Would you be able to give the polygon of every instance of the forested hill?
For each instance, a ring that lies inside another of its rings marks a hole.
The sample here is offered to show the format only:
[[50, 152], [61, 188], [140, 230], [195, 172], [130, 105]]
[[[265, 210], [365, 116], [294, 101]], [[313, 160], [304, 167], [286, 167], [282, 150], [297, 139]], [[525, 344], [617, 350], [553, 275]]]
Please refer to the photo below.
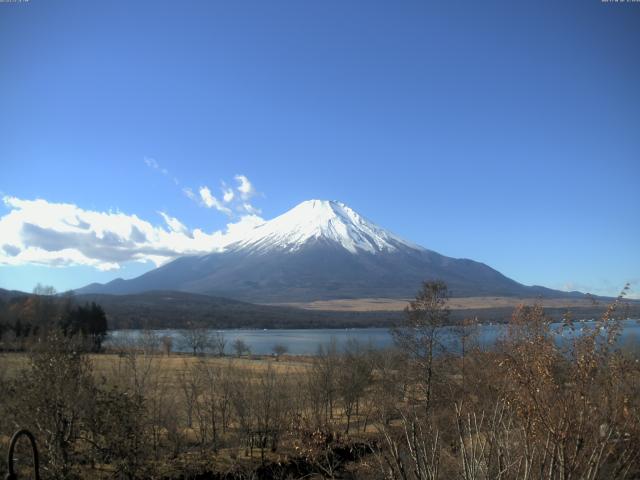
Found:
[[401, 316], [403, 312], [349, 312], [315, 311], [289, 307], [258, 305], [225, 298], [174, 291], [153, 291], [139, 294], [124, 295], [86, 294], [75, 296], [81, 302], [95, 302], [103, 306], [106, 312], [110, 329], [147, 328], [151, 329], [166, 328], [188, 328], [194, 326], [205, 326], [211, 328], [340, 328], [378, 326], [388, 326]]
[[[300, 308], [254, 304], [220, 297], [174, 291], [153, 291], [139, 294], [123, 295], [95, 294], [85, 294], [72, 296], [77, 304], [90, 304], [94, 302], [102, 307], [106, 314], [109, 329], [151, 329], [203, 327], [224, 329], [231, 328], [329, 328], [386, 327], [397, 322], [405, 314], [401, 311], [349, 311], [307, 310]], [[513, 307], [489, 307], [483, 308], [452, 309], [450, 319], [455, 323], [465, 318], [476, 317], [482, 322], [506, 322], [512, 317]], [[599, 318], [609, 301], [601, 301], [597, 306], [570, 308], [574, 319]], [[0, 289], [0, 318], [4, 306], [17, 302], [21, 302], [32, 295], [27, 293]], [[640, 318], [640, 301], [630, 301], [626, 314], [634, 318]], [[545, 308], [548, 315], [557, 320], [561, 319], [567, 308]]]
[[[347, 311], [307, 310], [299, 308], [253, 304], [219, 297], [172, 291], [157, 291], [128, 295], [87, 294], [76, 296], [79, 302], [95, 302], [103, 306], [107, 314], [110, 329], [145, 328], [153, 329], [166, 328], [188, 328], [194, 326], [205, 326], [211, 328], [347, 328], [368, 327], [389, 327], [403, 317], [403, 311]], [[451, 311], [450, 320], [455, 323], [469, 317], [477, 317], [480, 322], [507, 322], [513, 314], [514, 307], [494, 307], [496, 308], [455, 309]], [[605, 311], [607, 302], [587, 307], [575, 307], [571, 309], [574, 319], [597, 318]], [[545, 312], [551, 317], [559, 321], [566, 312], [567, 308], [546, 308]], [[632, 302], [628, 314], [636, 318], [640, 316], [640, 303]]]

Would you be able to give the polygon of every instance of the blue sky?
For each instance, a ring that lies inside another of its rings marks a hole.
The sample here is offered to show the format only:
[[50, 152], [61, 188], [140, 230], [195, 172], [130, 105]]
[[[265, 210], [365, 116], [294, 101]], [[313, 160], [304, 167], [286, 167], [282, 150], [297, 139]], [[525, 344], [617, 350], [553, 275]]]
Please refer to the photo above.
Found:
[[[447, 255], [481, 260], [522, 283], [614, 294], [628, 281], [640, 282], [640, 3], [603, 3], [598, 0], [509, 2], [247, 1], [120, 1], [104, 2], [31, 0], [25, 3], [0, 3], [0, 197], [0, 250], [0, 287], [30, 290], [38, 281], [64, 289], [140, 274], [172, 255], [200, 248], [227, 226], [259, 215], [267, 220], [310, 198], [339, 199], [373, 221], [410, 240]], [[88, 229], [113, 257], [95, 259], [87, 248], [77, 255], [79, 236], [56, 235], [56, 245], [44, 244], [42, 235], [68, 228], [69, 218], [81, 218], [77, 231], [92, 217]], [[134, 223], [152, 239], [144, 252], [122, 252], [123, 246], [107, 250], [104, 224], [112, 221], [131, 233]], [[205, 202], [199, 188], [205, 187], [230, 215]], [[235, 198], [225, 205], [222, 188], [232, 189]], [[237, 175], [242, 175], [253, 187], [243, 193]], [[196, 243], [192, 230], [203, 233]]]

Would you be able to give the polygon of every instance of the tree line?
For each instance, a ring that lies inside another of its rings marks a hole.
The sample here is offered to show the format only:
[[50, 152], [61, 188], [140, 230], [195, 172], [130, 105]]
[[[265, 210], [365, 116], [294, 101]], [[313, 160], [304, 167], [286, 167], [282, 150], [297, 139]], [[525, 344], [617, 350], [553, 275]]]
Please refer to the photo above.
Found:
[[105, 312], [102, 307], [94, 302], [78, 304], [73, 294], [69, 293], [58, 296], [55, 288], [39, 285], [35, 287], [32, 295], [15, 297], [4, 301], [0, 298], [0, 350], [24, 350], [37, 341], [47, 337], [48, 333], [53, 330], [60, 330], [63, 335], [82, 338], [86, 347], [93, 351], [99, 351], [108, 331], [107, 318]]

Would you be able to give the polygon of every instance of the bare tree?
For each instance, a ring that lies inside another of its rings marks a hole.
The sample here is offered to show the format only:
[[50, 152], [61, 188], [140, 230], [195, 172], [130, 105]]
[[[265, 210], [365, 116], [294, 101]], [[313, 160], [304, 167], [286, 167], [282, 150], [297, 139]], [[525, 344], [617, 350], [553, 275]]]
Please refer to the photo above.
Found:
[[222, 367], [207, 361], [201, 361], [196, 366], [198, 376], [201, 387], [201, 393], [196, 400], [197, 410], [202, 441], [206, 442], [209, 437], [214, 451], [217, 450], [220, 427], [220, 423], [224, 423], [224, 414], [225, 402]]
[[139, 346], [145, 354], [150, 355], [157, 353], [159, 350], [161, 342], [160, 338], [154, 331], [145, 329], [141, 333], [137, 340]]
[[278, 361], [282, 355], [286, 354], [288, 351], [288, 347], [282, 343], [278, 343], [274, 345], [272, 350], [276, 357], [277, 362]]
[[[95, 407], [89, 419], [90, 423], [85, 434], [90, 436], [85, 437], [94, 453], [92, 461], [97, 460], [101, 463], [111, 463], [115, 477], [131, 480], [148, 477], [150, 468], [148, 460], [148, 438], [145, 426], [147, 418], [143, 399], [117, 389], [111, 390], [99, 390]], [[85, 478], [84, 474], [76, 478]], [[85, 447], [84, 456], [88, 453]]]
[[388, 426], [381, 426], [380, 432], [383, 440], [384, 449], [379, 451], [377, 456], [380, 463], [380, 468], [386, 480], [436, 480], [440, 478], [441, 456], [442, 451], [440, 435], [430, 422], [425, 423], [414, 411], [401, 415], [401, 429], [398, 436]]
[[240, 357], [244, 354], [250, 355], [251, 351], [249, 346], [243, 339], [239, 337], [234, 341], [232, 345], [234, 350], [235, 351], [237, 356]]
[[405, 322], [392, 329], [391, 332], [398, 347], [408, 353], [416, 367], [414, 381], [421, 389], [421, 395], [427, 414], [431, 406], [434, 380], [434, 357], [440, 345], [439, 338], [443, 326], [447, 323], [449, 315], [448, 302], [448, 290], [446, 284], [441, 281], [424, 282], [421, 290], [405, 310]]
[[251, 376], [251, 372], [245, 368], [235, 369], [233, 379], [230, 385], [231, 389], [231, 402], [237, 426], [237, 431], [243, 445], [244, 445], [246, 454], [252, 456], [253, 450], [253, 433], [255, 429], [255, 417], [252, 413], [255, 400], [255, 388]]
[[326, 426], [333, 417], [333, 411], [336, 397], [337, 385], [337, 374], [340, 360], [337, 349], [337, 342], [333, 337], [327, 346], [319, 345], [317, 354], [313, 359], [312, 367], [309, 374], [309, 384], [311, 396], [318, 400], [323, 412], [322, 424]]
[[254, 435], [261, 453], [261, 459], [264, 463], [266, 449], [269, 445], [272, 451], [276, 451], [280, 435], [284, 429], [285, 421], [284, 416], [288, 410], [288, 400], [286, 384], [286, 376], [282, 374], [278, 375], [270, 364], [267, 369], [259, 374], [255, 387], [255, 400], [252, 411], [254, 418]]
[[453, 360], [460, 365], [460, 392], [454, 395], [459, 398], [461, 392], [462, 397], [465, 398], [469, 390], [467, 383], [467, 373], [469, 361], [473, 358], [470, 354], [473, 350], [479, 348], [478, 337], [478, 321], [476, 316], [472, 318], [466, 318], [460, 323], [451, 328], [451, 332], [455, 335], [459, 347], [459, 351], [455, 352]]
[[[596, 328], [583, 330], [571, 336], [572, 340], [565, 347], [555, 342], [550, 319], [539, 305], [522, 306], [514, 313], [503, 350], [503, 358], [499, 364], [509, 388], [505, 392], [505, 400], [515, 409], [518, 424], [523, 428], [522, 443], [528, 454], [526, 458], [530, 469], [545, 472], [546, 478], [626, 478], [640, 457], [640, 417], [638, 411], [637, 392], [633, 391], [640, 369], [637, 364], [625, 361], [623, 353], [616, 347], [621, 325], [614, 314], [619, 304], [620, 298], [607, 309]], [[569, 323], [566, 328], [575, 329], [575, 325]]]
[[111, 374], [109, 378], [112, 384], [124, 391], [133, 393], [139, 398], [144, 398], [147, 392], [148, 383], [151, 377], [156, 356], [139, 348], [138, 342], [133, 338], [129, 336], [121, 336], [118, 341], [118, 346], [119, 354], [116, 361], [111, 366]]
[[16, 389], [21, 401], [16, 402], [12, 417], [16, 423], [12, 428], [25, 427], [32, 429], [42, 444], [48, 467], [55, 478], [71, 478], [77, 474], [77, 443], [82, 435], [83, 421], [87, 416], [87, 412], [93, 410], [95, 405], [95, 386], [92, 374], [92, 365], [88, 357], [83, 354], [77, 339], [68, 337], [58, 330], [53, 330], [48, 333], [45, 341], [39, 344], [30, 354], [28, 368], [19, 379]]
[[204, 353], [210, 346], [211, 342], [209, 330], [205, 328], [189, 328], [181, 331], [181, 337], [183, 346], [192, 351], [194, 356]]
[[375, 377], [368, 400], [372, 403], [371, 408], [376, 414], [377, 419], [387, 426], [396, 415], [398, 406], [403, 402], [406, 390], [407, 378], [407, 359], [403, 352], [396, 349], [388, 349], [390, 350], [376, 351], [373, 356], [373, 365]]
[[345, 433], [349, 433], [351, 422], [353, 415], [359, 413], [360, 402], [372, 380], [372, 365], [370, 359], [358, 342], [354, 340], [349, 340], [345, 348], [345, 351], [341, 357], [340, 366], [338, 370], [337, 387], [337, 391], [341, 401], [344, 414], [347, 419]]
[[32, 323], [32, 334], [40, 333], [46, 336], [46, 331], [53, 325], [57, 324], [61, 313], [61, 307], [60, 303], [56, 301], [56, 296], [57, 292], [53, 286], [46, 286], [39, 283], [33, 289], [33, 296], [29, 299], [25, 313]]
[[220, 415], [220, 420], [222, 433], [225, 434], [228, 430], [232, 414], [231, 399], [233, 391], [233, 381], [237, 373], [237, 369], [230, 360], [229, 363], [214, 371], [217, 378], [216, 379], [218, 402], [218, 408]]
[[172, 351], [173, 345], [173, 339], [174, 338], [169, 335], [165, 335], [161, 337], [162, 350], [166, 356], [170, 356]]
[[211, 344], [214, 352], [217, 356], [222, 357], [225, 355], [225, 350], [227, 342], [225, 337], [223, 333], [218, 331], [213, 334], [211, 340]]
[[193, 424], [194, 410], [196, 407], [196, 402], [199, 395], [201, 387], [200, 383], [200, 379], [195, 369], [190, 367], [185, 360], [185, 365], [183, 371], [179, 373], [178, 380], [179, 387], [182, 395], [186, 418], [186, 424], [188, 428], [192, 428]]

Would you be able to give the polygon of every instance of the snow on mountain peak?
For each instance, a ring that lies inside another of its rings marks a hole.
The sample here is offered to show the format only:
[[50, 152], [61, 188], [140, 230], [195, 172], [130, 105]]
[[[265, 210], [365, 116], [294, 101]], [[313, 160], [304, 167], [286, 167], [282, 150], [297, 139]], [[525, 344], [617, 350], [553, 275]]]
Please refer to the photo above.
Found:
[[341, 202], [321, 200], [308, 200], [299, 204], [287, 212], [254, 228], [250, 233], [229, 248], [250, 249], [260, 251], [276, 250], [296, 251], [311, 240], [322, 240], [338, 244], [353, 254], [359, 251], [374, 253], [385, 251], [395, 251], [401, 246], [417, 249], [422, 248], [403, 240], [386, 230], [379, 227], [365, 219], [352, 209]]

